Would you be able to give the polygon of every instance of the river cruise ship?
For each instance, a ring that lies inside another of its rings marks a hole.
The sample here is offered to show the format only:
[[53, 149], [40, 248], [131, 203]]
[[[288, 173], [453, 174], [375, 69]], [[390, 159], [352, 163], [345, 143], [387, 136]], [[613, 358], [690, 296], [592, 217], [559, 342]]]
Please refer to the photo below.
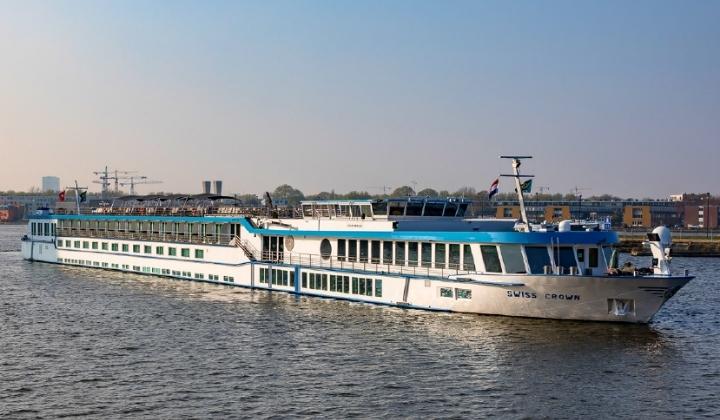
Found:
[[532, 225], [525, 215], [519, 171], [520, 157], [513, 157], [513, 172], [522, 210], [522, 220], [465, 218], [470, 203], [462, 198], [429, 198], [417, 197], [364, 200], [305, 201], [292, 214], [280, 214], [272, 206], [263, 214], [253, 214], [230, 197], [216, 195], [123, 197], [101, 207], [76, 212], [40, 211], [29, 220], [27, 235], [22, 240], [23, 257], [28, 260], [183, 279], [312, 296], [428, 310], [542, 318], [647, 323], [669, 298], [693, 278], [686, 273], [674, 276], [670, 271], [671, 236], [666, 228], [656, 228], [645, 241], [654, 255], [647, 269], [617, 269], [612, 247], [619, 239], [606, 222], [563, 221], [553, 225]]

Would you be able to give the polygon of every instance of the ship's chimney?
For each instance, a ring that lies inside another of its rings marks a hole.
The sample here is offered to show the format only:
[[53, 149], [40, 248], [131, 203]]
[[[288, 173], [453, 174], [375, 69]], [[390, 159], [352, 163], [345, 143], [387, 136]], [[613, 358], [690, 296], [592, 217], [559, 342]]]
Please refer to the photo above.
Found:
[[222, 195], [222, 181], [220, 180], [215, 180], [214, 183], [214, 194], [217, 195]]
[[210, 194], [211, 192], [211, 181], [203, 181], [203, 194]]

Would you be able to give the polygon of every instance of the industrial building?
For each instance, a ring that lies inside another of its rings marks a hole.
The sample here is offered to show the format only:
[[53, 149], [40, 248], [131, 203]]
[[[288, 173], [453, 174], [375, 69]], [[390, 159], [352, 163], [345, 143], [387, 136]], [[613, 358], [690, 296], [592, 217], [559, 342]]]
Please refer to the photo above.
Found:
[[53, 176], [43, 176], [42, 179], [42, 192], [54, 192], [56, 193], [60, 191], [60, 181], [59, 177]]

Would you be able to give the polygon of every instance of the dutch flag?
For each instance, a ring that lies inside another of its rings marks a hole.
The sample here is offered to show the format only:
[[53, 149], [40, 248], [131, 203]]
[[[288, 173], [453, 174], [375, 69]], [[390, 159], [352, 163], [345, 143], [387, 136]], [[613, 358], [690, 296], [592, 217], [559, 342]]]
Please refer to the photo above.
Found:
[[488, 192], [488, 199], [491, 199], [494, 195], [498, 193], [499, 181], [499, 179], [497, 179], [493, 181]]

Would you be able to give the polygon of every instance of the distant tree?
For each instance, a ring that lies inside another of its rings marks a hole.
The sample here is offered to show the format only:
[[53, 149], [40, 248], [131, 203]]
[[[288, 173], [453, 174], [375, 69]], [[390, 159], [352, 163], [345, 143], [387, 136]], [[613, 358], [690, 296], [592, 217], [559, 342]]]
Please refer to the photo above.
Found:
[[448, 197], [450, 196], [450, 192], [446, 190], [441, 190], [438, 192], [438, 196], [441, 197]]
[[411, 187], [407, 186], [401, 186], [396, 189], [392, 192], [391, 197], [400, 197], [411, 196], [416, 195], [414, 191]]
[[299, 204], [304, 198], [304, 194], [300, 191], [287, 184], [284, 184], [277, 187], [272, 194], [272, 198], [279, 199], [283, 199], [287, 201], [288, 205], [293, 206]]
[[465, 186], [460, 188], [455, 192], [452, 194], [459, 197], [472, 197], [476, 196], [476, 189], [473, 187]]
[[244, 206], [253, 207], [260, 207], [262, 204], [261, 199], [255, 194], [243, 194], [239, 195], [236, 195], [236, 199], [238, 199]]
[[345, 198], [350, 199], [367, 199], [371, 197], [371, 196], [368, 192], [364, 191], [352, 191], [344, 195]]
[[417, 193], [418, 196], [432, 197], [436, 197], [439, 195], [437, 191], [431, 188], [425, 188]]
[[310, 196], [306, 196], [306, 199], [313, 200], [330, 200], [335, 198], [336, 194], [333, 192], [327, 192], [326, 191]]

